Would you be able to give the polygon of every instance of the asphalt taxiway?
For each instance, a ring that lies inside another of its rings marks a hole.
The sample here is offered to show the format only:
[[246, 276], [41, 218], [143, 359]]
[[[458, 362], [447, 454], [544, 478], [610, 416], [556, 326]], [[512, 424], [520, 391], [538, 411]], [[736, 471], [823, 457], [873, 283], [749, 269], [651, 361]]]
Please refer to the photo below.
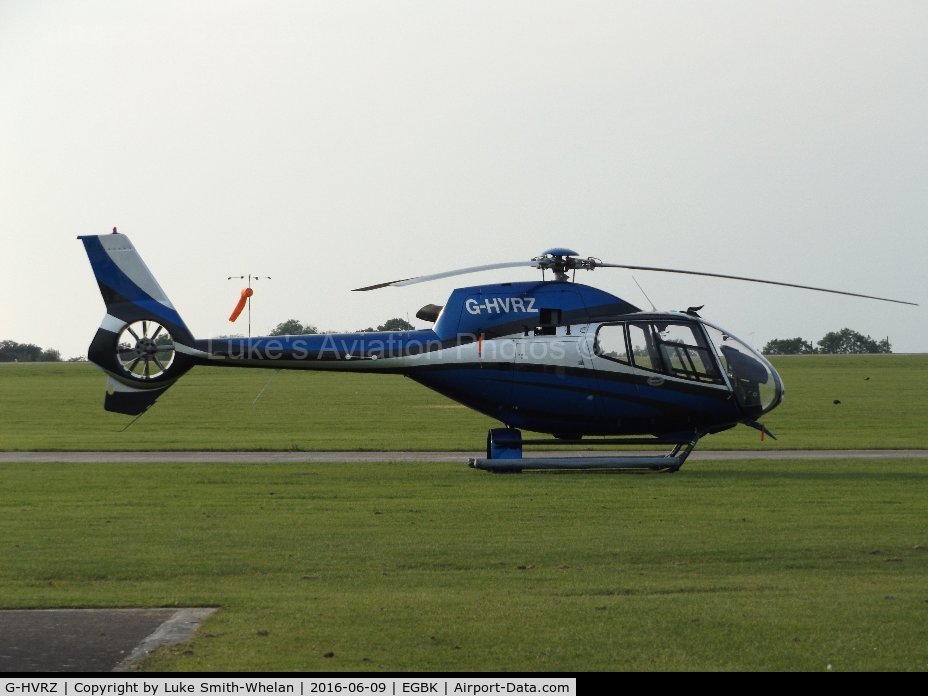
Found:
[[181, 642], [190, 638], [202, 620], [214, 612], [214, 608], [144, 608], [140, 609], [74, 609], [0, 610], [0, 672], [93, 672], [132, 671], [137, 661], [157, 647]]

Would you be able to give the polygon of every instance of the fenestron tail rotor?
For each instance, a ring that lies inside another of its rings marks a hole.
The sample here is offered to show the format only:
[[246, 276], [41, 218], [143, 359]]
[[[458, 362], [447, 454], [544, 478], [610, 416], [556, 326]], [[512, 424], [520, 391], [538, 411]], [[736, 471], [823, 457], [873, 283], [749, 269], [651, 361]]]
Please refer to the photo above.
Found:
[[126, 325], [119, 334], [116, 350], [117, 360], [125, 375], [134, 380], [146, 381], [155, 379], [166, 373], [174, 362], [176, 352], [173, 339], [167, 329], [161, 324], [151, 320], [139, 320]]
[[530, 260], [498, 263], [470, 267], [382, 283], [355, 289], [355, 291], [366, 291], [389, 287], [400, 287], [459, 275], [506, 268], [529, 267], [544, 271], [551, 271], [556, 282], [565, 282], [571, 279], [569, 272], [579, 270], [593, 271], [598, 268], [611, 268], [690, 275], [741, 281], [823, 292], [880, 301], [917, 306], [919, 304], [913, 302], [859, 293], [743, 276], [660, 267], [608, 263], [594, 257], [581, 258], [576, 252], [565, 248], [553, 248]]

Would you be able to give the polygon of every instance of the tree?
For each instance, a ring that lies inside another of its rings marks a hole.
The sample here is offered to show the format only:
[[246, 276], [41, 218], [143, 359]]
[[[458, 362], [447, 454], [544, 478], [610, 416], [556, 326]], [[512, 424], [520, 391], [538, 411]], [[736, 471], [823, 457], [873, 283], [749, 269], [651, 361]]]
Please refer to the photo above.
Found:
[[314, 334], [318, 333], [317, 327], [309, 324], [304, 325], [299, 321], [295, 319], [289, 319], [277, 325], [269, 334], [271, 336], [297, 335]]
[[44, 362], [61, 362], [62, 360], [60, 352], [56, 349], [50, 349], [50, 348], [42, 351], [38, 359], [39, 361]]
[[376, 328], [369, 327], [360, 331], [362, 332], [387, 331], [407, 331], [414, 330], [415, 327], [407, 321], [401, 318], [392, 318], [387, 320], [384, 324], [380, 325]]
[[838, 331], [827, 333], [818, 343], [820, 353], [838, 354], [887, 353], [891, 353], [891, 347], [888, 338], [877, 342], [869, 336], [865, 336], [847, 328]]
[[384, 323], [384, 324], [377, 327], [377, 331], [405, 331], [414, 330], [414, 326], [407, 321], [401, 318], [391, 318]]
[[765, 354], [780, 355], [811, 354], [817, 351], [812, 343], [801, 338], [797, 337], [792, 339], [774, 339], [768, 342], [761, 351]]
[[45, 349], [33, 344], [23, 344], [10, 340], [4, 340], [0, 342], [0, 362], [56, 362], [61, 361], [61, 357], [60, 352], [54, 349]]

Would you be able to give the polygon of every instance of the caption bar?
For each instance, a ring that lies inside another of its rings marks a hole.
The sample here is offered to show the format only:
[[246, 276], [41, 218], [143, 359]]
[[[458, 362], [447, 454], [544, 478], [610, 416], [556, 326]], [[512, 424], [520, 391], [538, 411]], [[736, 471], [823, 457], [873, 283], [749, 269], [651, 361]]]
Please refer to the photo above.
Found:
[[143, 696], [204, 695], [290, 694], [294, 696], [306, 696], [340, 694], [347, 696], [354, 694], [369, 696], [394, 696], [432, 694], [440, 696], [478, 696], [500, 694], [552, 694], [562, 696], [576, 696], [576, 678], [366, 678], [339, 677], [259, 679], [243, 678], [165, 678], [134, 676], [95, 679], [55, 678], [24, 678], [0, 679], [0, 696], [38, 696], [49, 694], [60, 696], [125, 696], [130, 694]]

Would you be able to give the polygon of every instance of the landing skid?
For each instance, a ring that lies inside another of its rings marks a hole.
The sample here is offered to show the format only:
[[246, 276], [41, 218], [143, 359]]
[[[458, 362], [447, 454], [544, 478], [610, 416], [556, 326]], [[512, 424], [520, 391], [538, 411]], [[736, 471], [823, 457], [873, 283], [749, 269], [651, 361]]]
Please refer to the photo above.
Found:
[[[672, 441], [656, 438], [627, 438], [588, 440], [522, 440], [520, 431], [513, 429], [492, 429], [487, 435], [487, 458], [470, 458], [469, 467], [496, 473], [520, 473], [524, 470], [609, 470], [634, 469], [674, 473], [679, 470], [695, 447], [701, 435], [696, 434], [688, 441]], [[560, 445], [577, 444], [602, 446], [609, 445], [673, 444], [673, 449], [666, 455], [640, 454], [613, 454], [605, 456], [580, 456], [522, 457], [523, 444], [534, 445]]]

